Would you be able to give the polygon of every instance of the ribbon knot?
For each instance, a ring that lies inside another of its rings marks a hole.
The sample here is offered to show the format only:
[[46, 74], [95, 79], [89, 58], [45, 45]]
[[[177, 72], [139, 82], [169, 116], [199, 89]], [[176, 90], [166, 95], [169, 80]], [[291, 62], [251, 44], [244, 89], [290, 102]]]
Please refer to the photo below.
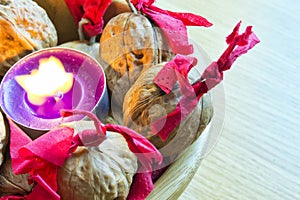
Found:
[[86, 19], [90, 22], [83, 25], [83, 29], [86, 34], [90, 37], [93, 37], [98, 35], [102, 33], [103, 28], [104, 24], [103, 17], [112, 0], [65, 0], [65, 2], [69, 9], [73, 17], [76, 24], [77, 24], [77, 26], [82, 19]]

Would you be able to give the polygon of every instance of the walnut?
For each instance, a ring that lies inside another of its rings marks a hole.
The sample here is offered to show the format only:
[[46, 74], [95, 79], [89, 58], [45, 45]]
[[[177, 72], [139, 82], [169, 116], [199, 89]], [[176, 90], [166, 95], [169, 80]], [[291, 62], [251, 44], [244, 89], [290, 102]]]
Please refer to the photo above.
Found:
[[29, 194], [31, 192], [33, 185], [29, 185], [28, 183], [28, 179], [29, 175], [27, 174], [23, 174], [17, 175], [13, 173], [12, 168], [12, 162], [8, 150], [5, 154], [5, 159], [3, 163], [0, 168], [0, 197], [2, 196], [15, 195], [19, 195], [21, 196]]
[[31, 0], [2, 0], [0, 3], [0, 68], [0, 76], [4, 76], [7, 70], [18, 60], [22, 57], [36, 50], [48, 47], [56, 46], [57, 42], [57, 36], [56, 31], [52, 23], [48, 17], [46, 12], [34, 2]]
[[8, 131], [6, 127], [7, 127], [2, 114], [0, 111], [0, 166], [2, 165], [4, 158], [4, 156], [6, 148], [8, 141]]
[[24, 195], [28, 194], [31, 190], [33, 186], [28, 184], [28, 174], [21, 175], [17, 175], [13, 173], [12, 169], [12, 165], [10, 155], [9, 148], [7, 144], [9, 139], [9, 134], [8, 125], [1, 112], [0, 113], [0, 197], [10, 195]]
[[[61, 195], [61, 200], [68, 199], [76, 200], [89, 199], [97, 200], [104, 199], [126, 199], [129, 192], [133, 177], [137, 170], [137, 158], [129, 149], [126, 140], [120, 134], [112, 132], [107, 132], [107, 139], [97, 147], [80, 147], [75, 151], [71, 157], [67, 159], [63, 167], [59, 169], [58, 176], [58, 182], [59, 188], [57, 193]], [[81, 121], [73, 124], [76, 131], [93, 128], [93, 122]]]
[[169, 47], [167, 42], [161, 30], [146, 17], [144, 15], [131, 13], [122, 13], [111, 19], [104, 28], [100, 41], [100, 55], [104, 62], [106, 62], [108, 66], [104, 67], [107, 79], [108, 86], [112, 99], [112, 108], [117, 107], [122, 108], [124, 96], [128, 90], [138, 77], [142, 71], [156, 64], [167, 61], [173, 57], [173, 54]]
[[[161, 152], [164, 156], [174, 158], [188, 147], [192, 142], [196, 140], [211, 120], [213, 113], [211, 98], [209, 94], [204, 95], [200, 100], [197, 107], [190, 114], [176, 129], [172, 131], [166, 141], [162, 141], [159, 136], [153, 134], [150, 129], [151, 122], [173, 111], [180, 100], [181, 95], [178, 88], [166, 95], [153, 81], [154, 78], [163, 67], [164, 63], [154, 66], [143, 72], [130, 89], [125, 96], [123, 108], [124, 125], [140, 133], [149, 139]], [[188, 77], [191, 80], [196, 79], [197, 74]]]
[[33, 0], [46, 11], [49, 17], [53, 23], [57, 32], [58, 38], [58, 44], [59, 44], [79, 39], [77, 30], [77, 26], [72, 16], [70, 11], [67, 6], [64, 0]]

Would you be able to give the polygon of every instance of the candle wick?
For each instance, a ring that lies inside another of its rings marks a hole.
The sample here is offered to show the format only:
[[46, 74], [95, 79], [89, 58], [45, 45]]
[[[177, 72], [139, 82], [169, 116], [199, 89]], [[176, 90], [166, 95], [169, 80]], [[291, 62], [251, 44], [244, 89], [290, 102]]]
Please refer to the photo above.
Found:
[[57, 102], [58, 101], [62, 99], [63, 97], [63, 93], [59, 91], [55, 94], [54, 98]]

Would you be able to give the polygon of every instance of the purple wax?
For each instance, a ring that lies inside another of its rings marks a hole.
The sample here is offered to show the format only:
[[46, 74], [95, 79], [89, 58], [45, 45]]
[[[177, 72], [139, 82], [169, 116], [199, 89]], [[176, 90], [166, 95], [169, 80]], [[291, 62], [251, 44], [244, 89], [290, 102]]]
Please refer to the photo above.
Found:
[[[59, 114], [59, 109], [74, 109], [92, 111], [102, 102], [106, 105], [108, 100], [107, 98], [105, 74], [97, 61], [86, 54], [76, 50], [65, 48], [56, 47], [41, 50], [30, 54], [21, 59], [13, 66], [11, 68], [4, 77], [0, 86], [0, 105], [3, 111], [13, 120], [24, 127], [36, 130], [49, 130], [61, 124], [62, 123], [62, 119]], [[40, 106], [33, 105], [28, 100], [26, 92], [16, 81], [14, 77], [21, 75], [29, 75], [33, 69], [38, 69], [39, 65], [39, 60], [43, 58], [49, 58], [51, 55], [59, 59], [62, 63], [66, 72], [69, 72], [73, 74], [74, 80], [73, 85], [70, 91], [64, 94], [58, 94], [56, 98], [52, 97], [48, 97], [45, 103]], [[73, 116], [64, 119], [64, 122], [80, 120], [85, 116]], [[101, 108], [100, 110], [106, 110]]]
[[47, 97], [45, 102], [41, 105], [35, 105], [31, 103], [28, 99], [26, 93], [25, 96], [25, 103], [31, 111], [32, 114], [38, 117], [47, 119], [58, 118], [60, 117], [60, 110], [63, 109], [71, 109], [74, 107], [76, 108], [78, 105], [80, 103], [73, 98], [73, 94], [76, 89], [76, 93], [78, 97], [82, 96], [82, 92], [80, 87], [74, 88], [73, 86], [70, 91], [64, 94], [58, 94], [55, 96]]

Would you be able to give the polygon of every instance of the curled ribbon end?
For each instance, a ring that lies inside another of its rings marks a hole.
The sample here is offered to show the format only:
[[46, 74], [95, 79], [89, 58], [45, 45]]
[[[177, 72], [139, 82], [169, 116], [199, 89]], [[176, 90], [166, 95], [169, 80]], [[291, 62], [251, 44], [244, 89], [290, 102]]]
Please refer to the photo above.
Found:
[[60, 112], [60, 114], [63, 118], [72, 116], [73, 114], [71, 111], [63, 109], [61, 109]]
[[97, 146], [105, 140], [106, 130], [105, 126], [101, 123], [99, 119], [92, 113], [87, 111], [79, 110], [68, 110], [64, 109], [60, 110], [61, 117], [67, 117], [79, 114], [82, 115], [88, 116], [94, 123], [96, 130], [86, 130], [82, 132], [78, 133], [81, 140], [84, 145], [91, 146]]

